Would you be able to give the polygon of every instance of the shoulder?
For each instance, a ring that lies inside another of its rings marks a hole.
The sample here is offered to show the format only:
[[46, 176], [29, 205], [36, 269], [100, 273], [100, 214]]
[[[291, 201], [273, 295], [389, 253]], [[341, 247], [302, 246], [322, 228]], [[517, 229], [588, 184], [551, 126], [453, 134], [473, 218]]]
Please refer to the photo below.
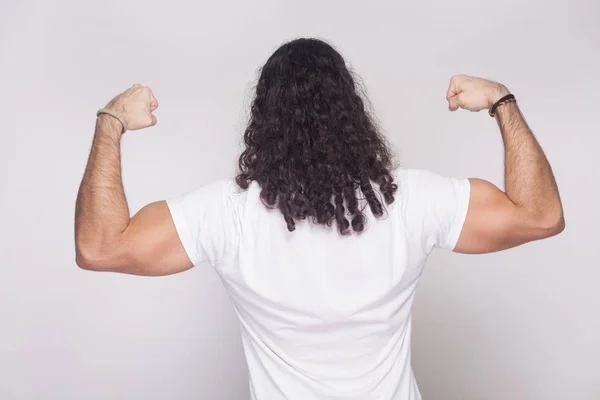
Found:
[[230, 209], [234, 207], [236, 203], [239, 203], [244, 193], [237, 185], [234, 179], [222, 179], [199, 185], [195, 188], [190, 190], [182, 195], [166, 200], [171, 207], [181, 207], [185, 208], [189, 211], [194, 210], [198, 213], [215, 212], [224, 209]]
[[446, 178], [434, 172], [424, 169], [400, 167], [393, 171], [393, 175], [399, 188], [399, 196], [406, 196], [415, 195], [418, 193], [424, 194], [423, 192], [427, 193], [429, 190], [433, 190], [441, 184]]
[[238, 219], [249, 212], [253, 212], [255, 208], [261, 208], [263, 205], [260, 199], [260, 187], [256, 182], [252, 182], [247, 189], [242, 189], [234, 179], [221, 179], [212, 182], [199, 189], [205, 201], [212, 203], [214, 208], [218, 208], [226, 212], [231, 218]]
[[439, 173], [424, 169], [410, 168], [406, 168], [400, 167], [395, 170], [393, 175], [400, 189], [401, 195], [407, 194], [408, 195], [434, 195], [438, 192], [450, 188], [450, 187], [467, 183], [467, 179], [451, 177]]
[[403, 216], [413, 224], [422, 225], [424, 220], [451, 218], [457, 208], [462, 208], [468, 206], [470, 187], [469, 180], [465, 178], [458, 178], [423, 169], [398, 168], [395, 172], [397, 179], [399, 201]]
[[199, 197], [203, 197], [208, 199], [228, 201], [243, 194], [244, 192], [236, 183], [234, 179], [220, 179], [199, 186], [192, 192]]
[[435, 246], [453, 248], [467, 213], [470, 196], [470, 184], [468, 178], [458, 178], [422, 169], [399, 169], [397, 172], [401, 212], [402, 217], [414, 237], [421, 238], [422, 247], [427, 253]]

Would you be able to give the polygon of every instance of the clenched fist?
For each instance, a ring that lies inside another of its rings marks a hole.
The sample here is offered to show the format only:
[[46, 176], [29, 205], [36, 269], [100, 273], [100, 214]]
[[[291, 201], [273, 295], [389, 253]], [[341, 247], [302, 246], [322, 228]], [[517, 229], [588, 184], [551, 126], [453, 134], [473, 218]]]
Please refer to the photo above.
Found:
[[156, 117], [152, 114], [158, 106], [158, 101], [154, 96], [150, 88], [139, 84], [135, 84], [124, 92], [118, 95], [109, 102], [105, 108], [115, 114], [124, 121], [128, 130], [137, 130], [156, 125], [157, 121]]
[[485, 109], [490, 109], [494, 104], [498, 100], [509, 93], [508, 89], [499, 83], [480, 78], [463, 75], [456, 75], [451, 78], [446, 97], [448, 101], [450, 111], [455, 111], [460, 108], [475, 112]]

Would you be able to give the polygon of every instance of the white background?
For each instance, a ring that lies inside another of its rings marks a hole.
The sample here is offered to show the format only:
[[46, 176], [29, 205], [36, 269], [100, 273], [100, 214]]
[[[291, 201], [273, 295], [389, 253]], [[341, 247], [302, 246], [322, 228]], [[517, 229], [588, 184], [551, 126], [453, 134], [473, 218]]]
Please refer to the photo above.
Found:
[[21, 0], [0, 0], [0, 234], [0, 399], [248, 399], [247, 376], [237, 324], [225, 291], [213, 271], [198, 269], [170, 277], [146, 278], [79, 270], [74, 263], [73, 227], [74, 203], [91, 142], [96, 111], [119, 92], [138, 82], [152, 87], [160, 103], [157, 128], [129, 133], [123, 138], [123, 165], [126, 190], [132, 213], [151, 201], [176, 196], [216, 179], [232, 176], [257, 70], [283, 41], [302, 36], [325, 38], [337, 47], [362, 79], [377, 116], [404, 164], [458, 177], [479, 176], [503, 185], [502, 148], [496, 125], [485, 113], [448, 113], [444, 96], [451, 74], [464, 73], [500, 80], [514, 92], [526, 117], [551, 160], [564, 201], [567, 229], [560, 236], [502, 253], [482, 256], [463, 256], [441, 251], [431, 257], [416, 299], [412, 364], [425, 399], [599, 400], [600, 394], [600, 251], [598, 246], [600, 217], [600, 126], [600, 1], [578, 0], [569, 2], [500, 0], [488, 1], [249, 1]]

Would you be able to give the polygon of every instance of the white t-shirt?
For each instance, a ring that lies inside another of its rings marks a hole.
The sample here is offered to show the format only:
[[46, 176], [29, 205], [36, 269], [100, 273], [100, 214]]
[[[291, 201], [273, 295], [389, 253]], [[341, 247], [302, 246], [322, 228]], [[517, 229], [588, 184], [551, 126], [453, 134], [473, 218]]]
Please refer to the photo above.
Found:
[[470, 193], [469, 180], [444, 177], [427, 171], [400, 168], [395, 173], [395, 180], [399, 187], [394, 204], [386, 206], [387, 215], [378, 221], [366, 207], [364, 211], [370, 221], [361, 235], [340, 236], [335, 225], [329, 227], [305, 221], [296, 222], [296, 231], [289, 232], [280, 211], [266, 209], [259, 197], [260, 189], [255, 182], [244, 192], [231, 181], [219, 181], [168, 202], [176, 228], [187, 253], [195, 266], [212, 266], [222, 278], [240, 321], [243, 345], [249, 369], [251, 397], [256, 400], [306, 400], [340, 399], [417, 400], [421, 398], [411, 367], [411, 309], [418, 281], [429, 253], [436, 247], [451, 249], [455, 247], [467, 213]]

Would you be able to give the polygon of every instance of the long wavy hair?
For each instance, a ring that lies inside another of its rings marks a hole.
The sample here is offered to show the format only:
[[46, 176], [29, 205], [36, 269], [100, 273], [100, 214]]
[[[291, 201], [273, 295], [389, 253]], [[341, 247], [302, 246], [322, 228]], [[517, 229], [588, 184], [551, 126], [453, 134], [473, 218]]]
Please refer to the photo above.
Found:
[[[235, 180], [242, 189], [247, 189], [253, 180], [259, 183], [261, 200], [267, 207], [280, 210], [289, 230], [294, 232], [297, 220], [312, 219], [314, 223], [332, 225], [334, 220], [341, 235], [364, 231], [366, 220], [363, 210], [367, 203], [374, 217], [381, 218], [385, 212], [383, 201], [387, 204], [393, 203], [397, 187], [391, 174], [391, 155], [387, 143], [377, 128], [362, 99], [357, 86], [341, 55], [327, 43], [314, 39], [297, 39], [283, 45], [273, 53], [261, 70], [251, 108], [251, 115], [244, 134], [245, 149], [239, 158], [239, 172]], [[379, 194], [374, 191], [372, 182], [379, 184]]]

